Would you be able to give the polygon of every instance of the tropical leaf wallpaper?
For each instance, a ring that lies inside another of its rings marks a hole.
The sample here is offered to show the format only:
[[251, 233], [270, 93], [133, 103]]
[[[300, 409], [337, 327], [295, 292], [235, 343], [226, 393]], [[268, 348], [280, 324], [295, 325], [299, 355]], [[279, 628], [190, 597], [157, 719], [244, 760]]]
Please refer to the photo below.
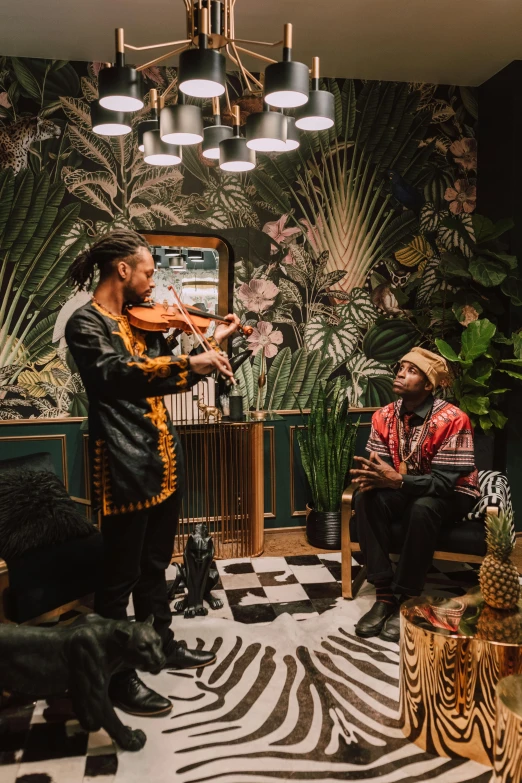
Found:
[[[352, 406], [377, 406], [390, 401], [393, 365], [414, 342], [433, 346], [435, 338], [446, 337], [444, 307], [451, 288], [439, 270], [444, 253], [459, 253], [473, 234], [473, 215], [476, 205], [477, 101], [471, 88], [325, 78], [323, 86], [336, 96], [336, 125], [331, 131], [302, 135], [301, 147], [293, 153], [258, 156], [258, 166], [250, 175], [224, 175], [194, 147], [186, 149], [181, 167], [155, 168], [144, 164], [137, 146], [136, 125], [148, 114], [148, 106], [135, 115], [133, 133], [109, 140], [92, 134], [89, 103], [97, 97], [98, 64], [2, 57], [0, 61], [0, 419], [85, 416], [87, 399], [64, 342], [64, 325], [71, 312], [87, 298], [68, 289], [65, 275], [72, 260], [97, 234], [121, 225], [143, 230], [181, 226], [218, 232], [232, 243], [235, 253], [235, 311], [255, 329], [250, 337], [235, 340], [234, 351], [253, 348], [252, 361], [241, 366], [238, 376], [249, 405], [274, 409], [307, 407], [318, 395], [321, 381], [340, 377]], [[259, 99], [240, 95], [231, 78], [231, 95], [241, 108], [242, 119], [261, 108]], [[147, 88], [162, 87], [176, 74], [170, 69], [152, 68], [144, 73]], [[266, 375], [266, 383], [260, 390], [259, 375]], [[210, 120], [211, 104], [202, 108]]]

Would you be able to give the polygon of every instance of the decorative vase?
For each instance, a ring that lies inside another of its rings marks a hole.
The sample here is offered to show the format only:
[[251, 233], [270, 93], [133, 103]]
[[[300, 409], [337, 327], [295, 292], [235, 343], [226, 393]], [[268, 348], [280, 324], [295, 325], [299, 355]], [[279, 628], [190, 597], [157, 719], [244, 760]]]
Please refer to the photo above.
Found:
[[333, 512], [320, 512], [307, 505], [306, 508], [306, 532], [308, 543], [317, 548], [331, 550], [339, 550], [341, 546], [341, 511]]

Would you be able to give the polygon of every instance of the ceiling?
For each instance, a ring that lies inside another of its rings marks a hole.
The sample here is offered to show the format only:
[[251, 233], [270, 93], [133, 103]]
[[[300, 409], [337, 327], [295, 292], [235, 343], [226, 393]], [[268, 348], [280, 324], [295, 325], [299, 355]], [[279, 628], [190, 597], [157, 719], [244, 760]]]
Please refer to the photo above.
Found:
[[[321, 56], [321, 73], [328, 76], [473, 85], [480, 84], [513, 60], [522, 58], [522, 0], [320, 0], [238, 0], [236, 7], [236, 33], [240, 38], [274, 41], [281, 39], [283, 22], [294, 22], [294, 59], [310, 63], [313, 55]], [[65, 59], [108, 61], [113, 59], [113, 28], [124, 27], [127, 41], [135, 46], [185, 38], [184, 0], [61, 0], [7, 0], [3, 5], [0, 32], [0, 53], [4, 55]], [[151, 52], [140, 58], [127, 58], [137, 63], [151, 59]], [[280, 50], [274, 49], [274, 57], [278, 59]], [[270, 55], [270, 50], [259, 49], [261, 53]]]

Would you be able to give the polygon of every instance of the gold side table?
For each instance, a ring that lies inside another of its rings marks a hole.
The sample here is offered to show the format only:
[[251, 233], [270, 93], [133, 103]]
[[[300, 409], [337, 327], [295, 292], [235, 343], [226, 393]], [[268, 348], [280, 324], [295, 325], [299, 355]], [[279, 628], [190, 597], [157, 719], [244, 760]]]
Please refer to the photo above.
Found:
[[207, 423], [201, 422], [186, 424], [180, 421], [174, 421], [184, 451], [186, 484], [179, 524], [174, 546], [173, 556], [182, 555], [189, 535], [197, 523], [205, 523], [214, 541], [216, 559], [256, 557], [263, 553], [264, 545], [264, 423], [280, 420], [284, 417], [269, 411], [247, 412], [243, 421], [235, 422], [224, 418], [217, 423]]
[[478, 587], [463, 596], [453, 599], [423, 597], [406, 602], [401, 609], [400, 672], [400, 705], [402, 728], [404, 735], [424, 750], [442, 756], [468, 758], [493, 767], [495, 730], [495, 689], [499, 680], [509, 675], [522, 673], [522, 600], [513, 612], [499, 612], [485, 605]]
[[522, 675], [513, 675], [503, 678], [496, 686], [496, 716], [494, 766], [496, 783], [519, 783], [522, 779]]

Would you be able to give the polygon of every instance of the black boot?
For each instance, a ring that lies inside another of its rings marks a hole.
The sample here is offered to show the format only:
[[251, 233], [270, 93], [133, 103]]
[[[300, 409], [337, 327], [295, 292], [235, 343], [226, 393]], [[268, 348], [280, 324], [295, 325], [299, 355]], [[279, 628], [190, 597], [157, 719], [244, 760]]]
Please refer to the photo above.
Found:
[[400, 638], [400, 606], [398, 603], [394, 611], [386, 620], [383, 629], [379, 635], [379, 638], [386, 641], [398, 643]]
[[145, 716], [158, 716], [168, 714], [172, 709], [172, 702], [146, 686], [139, 678], [134, 670], [117, 673], [113, 676], [109, 685], [109, 696], [114, 706], [132, 715]]
[[195, 669], [207, 666], [213, 664], [216, 660], [216, 656], [214, 653], [202, 650], [190, 650], [175, 641], [172, 640], [165, 651], [166, 661], [163, 668], [184, 669]]
[[392, 603], [381, 601], [376, 601], [368, 612], [360, 618], [355, 627], [355, 632], [357, 636], [364, 638], [374, 637], [380, 634], [388, 617], [394, 613], [397, 607], [396, 601]]

